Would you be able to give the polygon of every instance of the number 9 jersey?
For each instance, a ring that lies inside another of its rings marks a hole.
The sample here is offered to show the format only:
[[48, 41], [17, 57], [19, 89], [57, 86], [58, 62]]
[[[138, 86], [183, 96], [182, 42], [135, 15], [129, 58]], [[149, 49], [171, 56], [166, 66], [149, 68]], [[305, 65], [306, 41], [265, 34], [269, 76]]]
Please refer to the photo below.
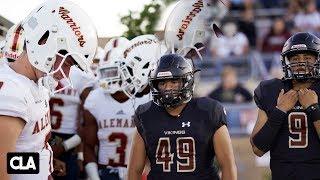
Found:
[[147, 156], [150, 161], [151, 170], [148, 175], [148, 180], [174, 180], [178, 179], [189, 180], [210, 180], [219, 179], [216, 168], [213, 162], [215, 155], [213, 144], [213, 137], [217, 129], [226, 124], [226, 117], [222, 106], [217, 101], [207, 98], [194, 98], [187, 104], [179, 117], [171, 116], [163, 107], [159, 106], [152, 102], [139, 106], [136, 113], [135, 123], [138, 131], [144, 141]]
[[[271, 147], [270, 152], [271, 159], [270, 163], [270, 167], [273, 173], [277, 174], [277, 172], [284, 171], [288, 170], [286, 177], [291, 177], [289, 176], [298, 173], [305, 174], [309, 169], [320, 168], [320, 142], [315, 128], [312, 122], [304, 111], [298, 100], [294, 108], [287, 113], [287, 119], [282, 125], [278, 133], [276, 138]], [[254, 91], [254, 99], [259, 109], [265, 111], [267, 115], [272, 109], [276, 107], [278, 96], [282, 88], [286, 92], [293, 88], [290, 81], [288, 81], [277, 79], [270, 80], [262, 81]], [[320, 96], [320, 83], [315, 81], [310, 88], [316, 92], [319, 98]], [[320, 171], [316, 177], [320, 177]], [[304, 175], [301, 179], [305, 179]], [[293, 164], [297, 164], [294, 167]]]

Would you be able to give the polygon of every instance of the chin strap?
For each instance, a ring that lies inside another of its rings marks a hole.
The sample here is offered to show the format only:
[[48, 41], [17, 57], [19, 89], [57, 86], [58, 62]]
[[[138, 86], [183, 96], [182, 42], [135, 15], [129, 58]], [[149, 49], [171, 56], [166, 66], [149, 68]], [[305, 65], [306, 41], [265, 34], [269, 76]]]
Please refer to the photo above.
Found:
[[41, 77], [38, 81], [38, 84], [39, 88], [46, 88], [50, 93], [50, 95], [53, 95], [55, 90], [58, 85], [58, 82], [51, 76], [43, 76], [45, 77]]

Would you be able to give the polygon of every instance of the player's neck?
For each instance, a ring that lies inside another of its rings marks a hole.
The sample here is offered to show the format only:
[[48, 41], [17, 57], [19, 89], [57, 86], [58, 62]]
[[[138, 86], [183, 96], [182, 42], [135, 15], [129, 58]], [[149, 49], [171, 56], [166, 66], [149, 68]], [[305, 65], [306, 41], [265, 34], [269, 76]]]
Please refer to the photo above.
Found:
[[183, 110], [186, 106], [188, 104], [184, 103], [174, 108], [166, 108], [166, 110], [171, 116], [178, 117], [180, 116]]
[[28, 61], [26, 53], [23, 53], [16, 61], [9, 63], [10, 68], [14, 70], [17, 73], [22, 75], [35, 82], [37, 82], [38, 79], [36, 75], [35, 71], [29, 61]]
[[292, 81], [293, 89], [295, 90], [299, 90], [304, 88], [308, 88], [314, 83], [312, 82], [302, 82]]
[[112, 94], [111, 93], [111, 97], [120, 103], [126, 102], [129, 98], [126, 94], [120, 91], [118, 91], [116, 92]]

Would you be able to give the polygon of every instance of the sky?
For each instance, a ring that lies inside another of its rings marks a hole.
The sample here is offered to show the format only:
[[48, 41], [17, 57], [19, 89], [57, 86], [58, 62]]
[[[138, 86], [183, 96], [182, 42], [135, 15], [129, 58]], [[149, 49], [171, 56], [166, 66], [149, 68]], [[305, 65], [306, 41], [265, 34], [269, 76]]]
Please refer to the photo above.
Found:
[[[107, 37], [118, 36], [122, 34], [126, 30], [125, 26], [121, 25], [120, 18], [119, 16], [127, 14], [129, 10], [136, 11], [142, 10], [144, 5], [152, 0], [71, 0], [80, 6], [91, 18], [96, 26], [99, 37]], [[8, 19], [14, 23], [18, 23], [20, 21], [25, 17], [36, 7], [44, 1], [42, 0], [0, 0], [1, 4], [0, 9], [0, 15]], [[160, 24], [159, 27], [163, 27], [163, 24]], [[161, 23], [164, 23], [163, 20]]]

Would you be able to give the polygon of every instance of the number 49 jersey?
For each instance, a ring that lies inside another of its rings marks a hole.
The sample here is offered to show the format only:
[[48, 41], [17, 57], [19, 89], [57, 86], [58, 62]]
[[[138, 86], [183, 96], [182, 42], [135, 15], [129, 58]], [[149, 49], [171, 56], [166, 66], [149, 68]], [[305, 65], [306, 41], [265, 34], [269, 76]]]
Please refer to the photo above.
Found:
[[98, 128], [97, 134], [99, 142], [98, 159], [98, 163], [102, 165], [106, 165], [114, 167], [127, 167], [133, 135], [135, 128], [133, 120], [135, 109], [138, 105], [148, 102], [150, 100], [150, 96], [146, 95], [140, 98], [130, 99], [125, 102], [121, 103], [113, 99], [111, 95], [104, 92], [102, 88], [97, 88], [89, 94], [85, 102], [84, 107], [86, 109], [94, 116], [97, 122]]
[[[287, 112], [287, 120], [283, 122], [282, 126], [278, 133], [277, 137], [271, 148], [270, 152], [271, 158], [271, 169], [273, 164], [278, 162], [283, 163], [302, 162], [300, 163], [306, 162], [310, 163], [311, 162], [319, 164], [320, 162], [320, 158], [319, 154], [320, 150], [320, 141], [314, 126], [312, 122], [304, 111], [302, 107], [298, 102], [291, 111]], [[273, 80], [262, 81], [256, 89], [255, 88], [254, 97], [255, 101], [260, 110], [264, 110], [268, 114], [277, 104], [277, 98], [282, 88], [286, 92], [293, 88], [290, 82], [277, 79], [271, 79]], [[318, 94], [318, 97], [320, 97], [320, 83], [314, 83], [311, 88], [313, 90]]]
[[164, 108], [156, 105], [152, 102], [139, 106], [136, 113], [135, 123], [139, 133], [143, 139], [145, 144], [147, 157], [150, 159], [151, 170], [148, 176], [148, 180], [173, 180], [177, 179], [190, 180], [208, 180], [219, 179], [216, 169], [213, 162], [215, 154], [213, 146], [213, 136], [218, 128], [226, 124], [226, 117], [222, 106], [217, 101], [207, 98], [197, 98], [190, 101], [186, 106], [179, 117], [174, 117], [168, 114]]

